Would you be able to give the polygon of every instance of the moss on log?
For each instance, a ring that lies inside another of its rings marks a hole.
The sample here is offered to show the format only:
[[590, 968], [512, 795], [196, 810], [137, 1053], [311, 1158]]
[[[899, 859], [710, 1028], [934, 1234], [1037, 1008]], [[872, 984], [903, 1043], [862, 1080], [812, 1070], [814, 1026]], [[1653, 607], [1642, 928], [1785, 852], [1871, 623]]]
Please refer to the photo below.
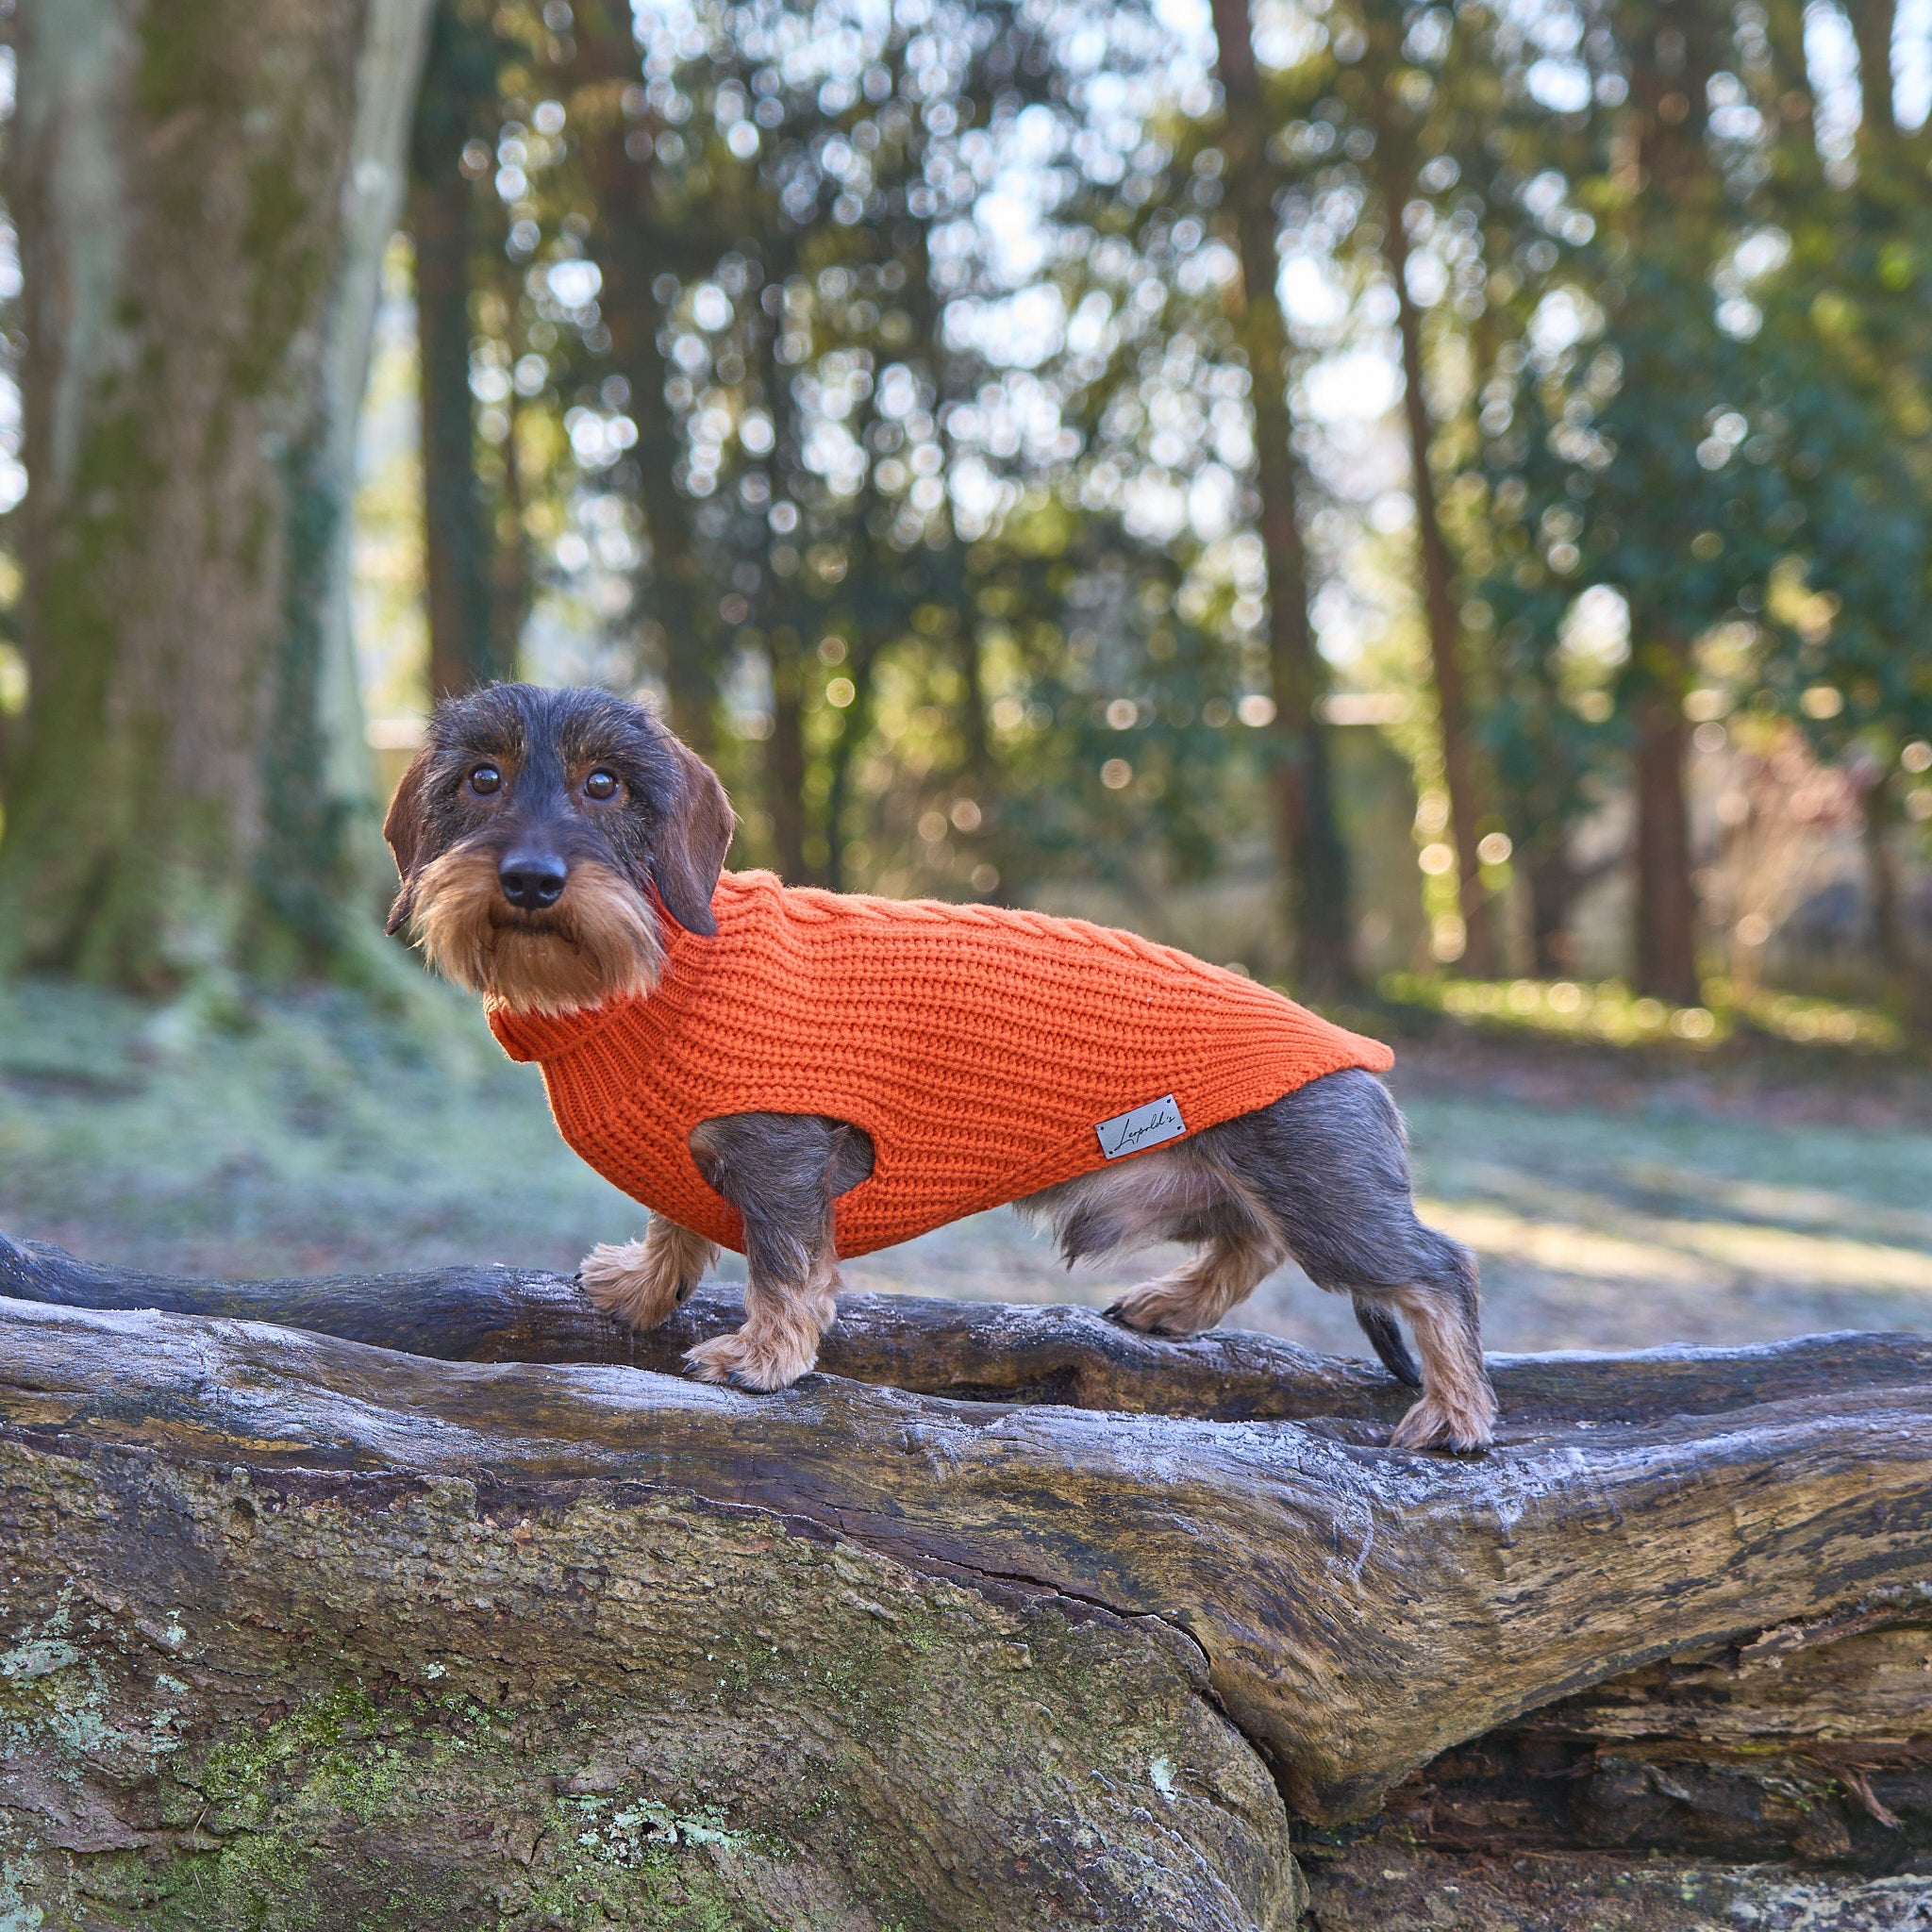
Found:
[[1032, 1595], [953, 1584], [782, 1518], [615, 1481], [526, 1482], [179, 1464], [152, 1448], [43, 1449], [11, 1440], [2, 1451], [8, 1545], [60, 1552], [8, 1589], [6, 1851], [17, 1903], [85, 1925], [470, 1928], [482, 1924], [1024, 1928], [1040, 1924], [1244, 1928], [1292, 1924], [1296, 1901], [1283, 1811], [1261, 1763], [1208, 1699], [1200, 1657], [1169, 1630]]
[[[7, 1924], [163, 1928], [548, 1925], [853, 1928], [1096, 1926], [1288, 1928], [1301, 1902], [1283, 1805], [1260, 1757], [1214, 1705], [1199, 1648], [1168, 1623], [984, 1576], [962, 1581], [852, 1541], [834, 1521], [706, 1496], [580, 1449], [632, 1405], [625, 1371], [451, 1370], [287, 1331], [162, 1317], [36, 1311], [0, 1318], [0, 1540], [6, 1546], [0, 1711], [7, 1790], [0, 1822]], [[688, 1391], [687, 1410], [728, 1414], [745, 1399]], [[525, 1419], [496, 1441], [472, 1403]]]
[[[1291, 1830], [1307, 1852], [1324, 1925], [1423, 1924], [1568, 1924], [1465, 1913], [1455, 1872], [1496, 1856], [1576, 1861], [1654, 1854], [1699, 1864], [1726, 1899], [1801, 1880], [1723, 1860], [1835, 1861], [1882, 1888], [1932, 1841], [1917, 1812], [1932, 1701], [1895, 1680], [1932, 1603], [1932, 1346], [1913, 1337], [1832, 1337], [1765, 1349], [1496, 1361], [1508, 1428], [1495, 1456], [1471, 1462], [1382, 1447], [1403, 1396], [1375, 1370], [1238, 1334], [1162, 1345], [1067, 1311], [849, 1296], [819, 1374], [775, 1398], [707, 1389], [659, 1373], [689, 1341], [736, 1320], [729, 1291], [694, 1297], [667, 1335], [629, 1337], [555, 1277], [490, 1268], [336, 1283], [200, 1284], [123, 1274], [1, 1239], [0, 1438], [7, 1550], [0, 1688], [6, 1881], [53, 1924], [244, 1925], [282, 1898], [317, 1896], [318, 1925], [674, 1925], [1290, 1927], [1302, 1907]], [[1605, 1907], [1605, 1926], [1690, 1926], [1677, 1905]]]

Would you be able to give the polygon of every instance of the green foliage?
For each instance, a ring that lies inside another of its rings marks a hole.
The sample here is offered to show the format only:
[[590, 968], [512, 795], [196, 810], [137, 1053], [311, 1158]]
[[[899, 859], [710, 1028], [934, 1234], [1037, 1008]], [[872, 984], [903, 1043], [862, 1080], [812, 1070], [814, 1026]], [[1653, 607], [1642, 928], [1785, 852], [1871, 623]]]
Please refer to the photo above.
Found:
[[[738, 858], [834, 887], [1023, 898], [1078, 876], [1141, 902], [1250, 859], [1270, 822], [1268, 595], [1257, 501], [1253, 318], [1241, 307], [1225, 123], [1208, 53], [1145, 0], [1104, 9], [1021, 1], [683, 1], [662, 8], [441, 0], [411, 155], [414, 177], [467, 195], [468, 310], [445, 306], [426, 355], [467, 365], [475, 436], [441, 486], [461, 529], [465, 675], [509, 669], [652, 691], [724, 772], [744, 814]], [[1534, 970], [1572, 970], [1579, 830], [1627, 791], [1640, 719], [1688, 713], [1703, 751], [1735, 752], [1774, 722], [1852, 775], [1874, 830], [1870, 863], [1924, 848], [1932, 815], [1932, 133], [1892, 124], [1887, 75], [1866, 74], [1862, 125], [1840, 139], [1816, 92], [1797, 0], [1561, 0], [1528, 16], [1506, 0], [1316, 0], [1255, 15], [1291, 338], [1284, 379], [1307, 494], [1302, 524], [1340, 688], [1413, 702], [1391, 732], [1434, 813], [1445, 767], [1438, 707], [1423, 677], [1418, 542], [1377, 516], [1394, 417], [1351, 439], [1316, 406], [1323, 375], [1355, 355], [1393, 359], [1396, 275], [1421, 314], [1428, 441], [1488, 832], [1509, 841], [1483, 882], [1527, 895]], [[278, 925], [275, 971], [340, 954], [341, 814], [323, 798], [303, 559], [319, 538], [298, 513], [262, 886]], [[231, 336], [238, 398], [279, 366], [318, 272], [292, 165], [254, 170], [243, 219], [258, 274]], [[142, 26], [138, 93], [150, 111], [240, 98], [204, 0], [170, 0]], [[0, 774], [37, 756], [12, 723], [26, 668], [0, 611]], [[1454, 872], [1411, 880], [1438, 935], [1459, 924]], [[70, 896], [55, 840], [23, 822], [45, 899]], [[100, 626], [81, 558], [48, 609]], [[1909, 911], [1877, 919], [1903, 1012]], [[26, 896], [10, 943], [42, 916]]]
[[1824, 999], [1738, 989], [1725, 979], [1712, 979], [1707, 986], [1707, 1005], [1683, 1008], [1636, 994], [1623, 981], [1474, 981], [1410, 972], [1385, 974], [1378, 990], [1390, 1003], [1444, 1014], [1486, 1031], [1551, 1037], [1623, 1048], [1668, 1046], [1697, 1056], [1722, 1048], [1742, 1036], [1894, 1054], [1903, 1042], [1895, 1018], [1875, 1009]]

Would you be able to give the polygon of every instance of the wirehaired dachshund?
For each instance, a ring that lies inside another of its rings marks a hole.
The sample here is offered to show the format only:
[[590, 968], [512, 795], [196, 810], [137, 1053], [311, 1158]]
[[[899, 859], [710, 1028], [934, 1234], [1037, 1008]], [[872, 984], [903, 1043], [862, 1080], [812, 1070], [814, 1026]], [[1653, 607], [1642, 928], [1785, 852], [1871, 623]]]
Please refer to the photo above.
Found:
[[[558, 1015], [654, 992], [666, 957], [663, 919], [704, 935], [735, 822], [718, 777], [645, 708], [602, 691], [501, 684], [439, 706], [384, 825], [402, 878], [389, 930], [411, 927], [435, 968], [505, 1008]], [[1210, 1328], [1291, 1257], [1320, 1288], [1350, 1296], [1361, 1328], [1390, 1373], [1421, 1393], [1391, 1437], [1397, 1447], [1480, 1451], [1491, 1442], [1496, 1409], [1480, 1352], [1477, 1272], [1469, 1251], [1416, 1219], [1403, 1124], [1381, 1080], [1357, 1068], [1320, 1076], [1265, 1107], [1033, 1194], [1015, 1205], [1054, 1232], [1067, 1261], [1169, 1240], [1196, 1250], [1180, 1268], [1124, 1293], [1107, 1314], [1141, 1333], [1180, 1338]], [[873, 1172], [874, 1143], [858, 1124], [814, 1114], [754, 1112], [704, 1120], [688, 1139], [699, 1174], [741, 1217], [747, 1263], [747, 1319], [741, 1330], [697, 1345], [688, 1357], [699, 1376], [762, 1391], [785, 1387], [811, 1368], [839, 1288], [831, 1204]], [[595, 1304], [642, 1329], [657, 1324], [688, 1294], [718, 1253], [711, 1241], [655, 1214], [643, 1241], [593, 1248], [581, 1277]]]

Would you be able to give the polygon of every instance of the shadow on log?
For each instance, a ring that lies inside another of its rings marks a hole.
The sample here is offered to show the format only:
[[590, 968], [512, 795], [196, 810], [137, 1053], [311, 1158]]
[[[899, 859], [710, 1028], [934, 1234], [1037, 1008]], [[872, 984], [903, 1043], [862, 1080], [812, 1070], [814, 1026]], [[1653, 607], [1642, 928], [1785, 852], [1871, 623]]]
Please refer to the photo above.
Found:
[[[1383, 1447], [1406, 1396], [1377, 1370], [1243, 1333], [1170, 1344], [1124, 1334], [1086, 1312], [849, 1295], [816, 1375], [776, 1397], [712, 1390], [664, 1374], [689, 1342], [739, 1320], [731, 1291], [703, 1292], [654, 1337], [619, 1330], [557, 1276], [491, 1268], [337, 1282], [203, 1284], [121, 1273], [0, 1237], [0, 1457], [5, 1459], [5, 1881], [55, 1924], [224, 1925], [325, 1881], [324, 1924], [598, 1924], [567, 1902], [592, 1898], [622, 1924], [848, 1927], [1291, 1927], [1304, 1907], [1291, 1842], [1307, 1855], [1324, 1927], [1570, 1923], [1509, 1902], [1511, 1862], [1630, 1856], [1836, 1863], [1849, 1887], [1896, 1887], [1932, 1840], [1924, 1778], [1932, 1716], [1932, 1343], [1914, 1337], [1842, 1336], [1746, 1350], [1495, 1359], [1506, 1437], [1481, 1462]], [[1485, 1916], [1441, 1916], [1470, 1858], [1490, 1872]], [[1812, 1916], [1806, 1924], [1907, 1926], [1917, 1918]], [[1604, 1926], [1690, 1926], [1679, 1917], [1597, 1915]], [[1802, 1695], [1811, 1652], [1836, 1659]]]

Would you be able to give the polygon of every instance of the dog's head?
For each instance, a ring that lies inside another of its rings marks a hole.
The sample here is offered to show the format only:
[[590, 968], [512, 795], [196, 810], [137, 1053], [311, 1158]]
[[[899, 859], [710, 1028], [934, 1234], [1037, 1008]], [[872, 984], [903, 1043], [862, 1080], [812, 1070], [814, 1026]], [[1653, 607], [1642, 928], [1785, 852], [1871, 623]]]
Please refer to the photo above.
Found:
[[398, 785], [384, 827], [402, 879], [387, 929], [412, 924], [430, 962], [456, 982], [518, 1008], [562, 1014], [656, 986], [664, 956], [660, 912], [691, 933], [715, 932], [709, 906], [734, 827], [732, 811], [717, 776], [646, 710], [601, 691], [501, 684], [438, 706], [425, 742]]

